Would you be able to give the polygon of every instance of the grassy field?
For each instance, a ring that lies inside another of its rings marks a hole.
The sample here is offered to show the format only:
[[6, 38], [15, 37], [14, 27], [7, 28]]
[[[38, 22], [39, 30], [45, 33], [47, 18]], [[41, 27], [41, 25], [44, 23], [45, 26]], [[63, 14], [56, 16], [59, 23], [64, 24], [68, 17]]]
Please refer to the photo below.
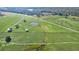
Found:
[[[29, 51], [27, 50], [36, 51], [40, 51], [40, 50], [44, 51], [42, 50], [47, 51], [72, 51], [79, 50], [79, 26], [78, 17], [74, 16], [66, 16], [68, 17], [62, 16], [43, 16], [39, 17], [29, 16], [21, 14], [14, 13], [10, 13], [9, 15], [4, 16], [0, 16], [0, 50], [3, 51]], [[10, 43], [6, 43], [5, 41], [5, 37], [7, 36], [10, 36], [12, 40], [11, 41]], [[11, 33], [7, 32], [8, 27], [9, 28], [11, 28], [14, 30]], [[20, 27], [18, 29], [14, 26], [17, 25]], [[25, 29], [28, 29], [29, 31], [30, 32], [26, 32]], [[33, 25], [33, 23], [35, 23], [38, 25]], [[25, 23], [24, 21], [25, 19]]]

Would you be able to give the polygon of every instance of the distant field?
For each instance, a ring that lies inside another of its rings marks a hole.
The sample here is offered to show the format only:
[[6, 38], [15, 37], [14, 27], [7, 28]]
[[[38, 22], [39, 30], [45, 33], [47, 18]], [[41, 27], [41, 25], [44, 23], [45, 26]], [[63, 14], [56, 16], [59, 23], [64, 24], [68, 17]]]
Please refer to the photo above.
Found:
[[[29, 16], [21, 14], [13, 13], [9, 13], [9, 14], [4, 16], [0, 16], [0, 48], [1, 52], [3, 49], [3, 51], [7, 50], [12, 51], [17, 50], [17, 51], [21, 50], [19, 51], [24, 50], [32, 50], [30, 51], [36, 50], [34, 51], [39, 50], [44, 50], [49, 51], [54, 50], [54, 51], [56, 50], [61, 51], [66, 50], [64, 51], [68, 50], [66, 51], [71, 50], [69, 51], [74, 50], [79, 50], [79, 46], [78, 48], [79, 42], [79, 26], [78, 17], [74, 16], [66, 16], [68, 17], [62, 16], [43, 16], [39, 17]], [[9, 36], [13, 39], [12, 40], [10, 43], [6, 43], [5, 41], [5, 37], [7, 36]], [[8, 28], [12, 28], [13, 29], [12, 33], [8, 33], [7, 30]], [[19, 26], [18, 30], [15, 25], [18, 25]], [[28, 29], [29, 31], [30, 32], [26, 32], [25, 29]]]

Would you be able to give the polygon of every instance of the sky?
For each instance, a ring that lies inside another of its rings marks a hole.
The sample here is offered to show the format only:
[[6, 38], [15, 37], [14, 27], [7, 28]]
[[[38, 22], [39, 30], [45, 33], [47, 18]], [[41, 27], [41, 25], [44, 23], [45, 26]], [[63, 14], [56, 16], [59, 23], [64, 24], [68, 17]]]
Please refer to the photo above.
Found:
[[78, 7], [79, 5], [79, 0], [0, 0], [0, 7]]

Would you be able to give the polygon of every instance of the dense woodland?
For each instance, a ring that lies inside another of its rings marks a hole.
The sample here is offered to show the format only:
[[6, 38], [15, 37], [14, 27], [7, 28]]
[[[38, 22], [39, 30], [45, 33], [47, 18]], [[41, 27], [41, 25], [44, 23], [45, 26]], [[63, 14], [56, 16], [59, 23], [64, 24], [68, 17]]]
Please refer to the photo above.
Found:
[[[71, 16], [75, 15], [73, 16], [79, 16], [79, 7], [2, 7], [1, 6], [0, 11], [7, 11], [12, 12], [21, 13], [29, 15], [41, 15], [42, 12], [45, 12], [52, 13], [52, 15], [62, 15], [60, 16], [69, 15], [73, 15]], [[27, 10], [29, 9], [34, 9], [31, 11]]]

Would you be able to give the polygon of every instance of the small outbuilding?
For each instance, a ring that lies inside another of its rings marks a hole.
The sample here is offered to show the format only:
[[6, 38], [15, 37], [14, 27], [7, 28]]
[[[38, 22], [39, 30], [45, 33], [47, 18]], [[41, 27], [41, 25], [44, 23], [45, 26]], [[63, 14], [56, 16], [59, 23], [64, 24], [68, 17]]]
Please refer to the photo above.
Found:
[[34, 26], [38, 26], [40, 24], [37, 22], [31, 22], [31, 24], [29, 25]]
[[25, 29], [26, 32], [29, 32], [29, 29]]
[[7, 30], [8, 32], [12, 32], [12, 28], [8, 28]]

